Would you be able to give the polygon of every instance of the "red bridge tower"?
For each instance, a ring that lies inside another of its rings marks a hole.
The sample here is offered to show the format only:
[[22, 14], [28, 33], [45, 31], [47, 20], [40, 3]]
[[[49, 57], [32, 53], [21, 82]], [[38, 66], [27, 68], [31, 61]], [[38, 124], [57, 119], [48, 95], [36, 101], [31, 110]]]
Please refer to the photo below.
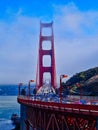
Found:
[[[53, 26], [53, 22], [49, 23], [40, 23], [40, 31], [39, 44], [39, 48], [38, 63], [37, 67], [36, 82], [37, 86], [36, 86], [37, 88], [35, 89], [39, 89], [42, 85], [43, 87], [44, 81], [44, 73], [50, 73], [50, 81], [51, 85], [55, 90], [56, 86], [56, 72], [55, 61], [54, 46], [54, 41]], [[49, 65], [45, 66], [44, 66], [43, 62], [44, 56], [50, 56], [50, 67]], [[44, 41], [47, 47], [49, 42], [51, 44], [51, 48], [47, 49], [45, 49], [44, 50], [43, 45]], [[50, 34], [48, 35], [42, 33], [45, 31], [46, 28], [47, 32], [48, 30]]]

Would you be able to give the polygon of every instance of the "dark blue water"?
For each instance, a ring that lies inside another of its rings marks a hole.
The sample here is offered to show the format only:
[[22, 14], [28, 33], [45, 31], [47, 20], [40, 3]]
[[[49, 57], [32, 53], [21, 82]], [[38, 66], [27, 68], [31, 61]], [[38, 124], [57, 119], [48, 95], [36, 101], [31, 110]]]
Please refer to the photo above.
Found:
[[10, 96], [14, 96], [18, 95], [18, 85], [0, 85], [0, 95], [4, 96], [5, 95]]
[[17, 102], [17, 96], [0, 96], [0, 130], [10, 130], [15, 127], [12, 125], [12, 123], [10, 119], [12, 114], [15, 113], [19, 115], [19, 109], [20, 107], [18, 103]]

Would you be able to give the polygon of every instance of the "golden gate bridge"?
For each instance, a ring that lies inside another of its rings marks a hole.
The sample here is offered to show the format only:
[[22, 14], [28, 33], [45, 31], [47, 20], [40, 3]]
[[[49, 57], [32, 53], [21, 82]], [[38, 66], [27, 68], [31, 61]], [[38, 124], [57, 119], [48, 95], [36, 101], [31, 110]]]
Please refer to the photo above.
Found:
[[[78, 104], [73, 101], [69, 104], [66, 102], [66, 98], [65, 97], [65, 102], [63, 102], [62, 91], [62, 79], [68, 77], [65, 75], [61, 75], [60, 78], [60, 96], [56, 99], [59, 99], [57, 101], [51, 100], [50, 99], [46, 101], [47, 100], [38, 99], [36, 94], [33, 95], [31, 95], [30, 82], [34, 82], [34, 80], [30, 80], [28, 86], [28, 92], [27, 96], [26, 94], [21, 95], [21, 92], [20, 92], [22, 85], [22, 83], [19, 84], [19, 94], [17, 99], [20, 104], [20, 129], [23, 130], [98, 130], [98, 105], [86, 104]], [[54, 89], [55, 91], [57, 87], [56, 76], [56, 67], [55, 60], [54, 43], [53, 24], [53, 22], [49, 23], [40, 23], [40, 28], [39, 45], [37, 69], [36, 78], [36, 93], [40, 90], [42, 89], [46, 89], [47, 85], [44, 84], [44, 78], [45, 78], [44, 74], [47, 73], [49, 74], [50, 81], [48, 85], [48, 87], [54, 94]], [[50, 65], [45, 66], [44, 64], [43, 66], [43, 57], [48, 55], [49, 57], [50, 55]], [[44, 29], [48, 29], [51, 30], [51, 34], [47, 35], [43, 35], [43, 31]], [[48, 49], [43, 48], [43, 44], [45, 41], [46, 47], [48, 43], [50, 44], [50, 48]], [[43, 99], [47, 98], [46, 94], [44, 92], [44, 97]], [[47, 90], [49, 95], [50, 91]], [[69, 100], [71, 100], [70, 97]]]

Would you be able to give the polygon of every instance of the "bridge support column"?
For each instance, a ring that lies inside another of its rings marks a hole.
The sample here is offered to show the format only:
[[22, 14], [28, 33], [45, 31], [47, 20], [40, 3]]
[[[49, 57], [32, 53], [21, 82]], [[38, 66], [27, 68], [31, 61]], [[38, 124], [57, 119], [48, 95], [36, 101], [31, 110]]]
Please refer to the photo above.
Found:
[[25, 121], [26, 119], [26, 106], [22, 104], [20, 106], [20, 130], [27, 130], [26, 127]]
[[97, 116], [96, 125], [96, 130], [98, 130], [98, 118]]

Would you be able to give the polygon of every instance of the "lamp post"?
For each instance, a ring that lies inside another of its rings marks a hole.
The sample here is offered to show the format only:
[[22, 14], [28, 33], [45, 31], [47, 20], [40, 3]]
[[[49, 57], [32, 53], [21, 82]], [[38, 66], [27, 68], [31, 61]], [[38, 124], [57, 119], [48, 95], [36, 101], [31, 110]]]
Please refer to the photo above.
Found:
[[30, 83], [35, 81], [33, 80], [29, 80], [28, 87], [28, 95], [30, 98]]
[[62, 103], [62, 80], [63, 78], [67, 78], [68, 76], [63, 74], [61, 75], [60, 76], [60, 103]]
[[23, 84], [24, 83], [19, 83], [18, 88], [18, 95], [20, 95], [20, 88]]

